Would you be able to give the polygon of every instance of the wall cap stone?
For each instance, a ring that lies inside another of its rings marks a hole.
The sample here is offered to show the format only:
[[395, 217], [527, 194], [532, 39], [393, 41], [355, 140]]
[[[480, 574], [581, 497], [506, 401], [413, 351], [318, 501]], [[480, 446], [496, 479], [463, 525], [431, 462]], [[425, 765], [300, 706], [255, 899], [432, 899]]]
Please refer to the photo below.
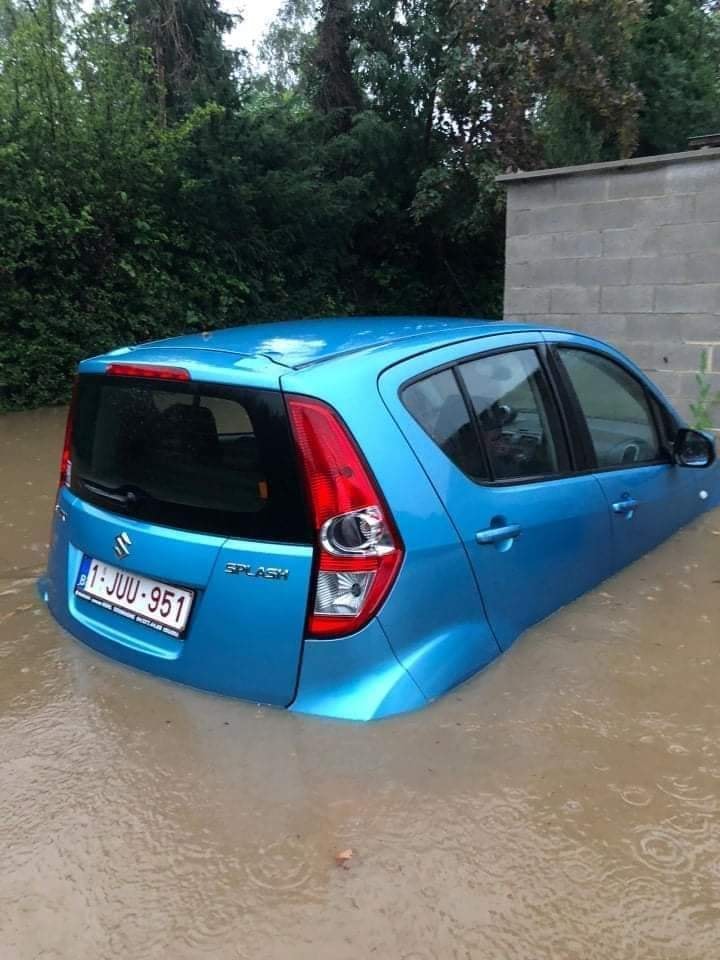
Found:
[[720, 148], [704, 148], [689, 151], [653, 156], [633, 158], [622, 160], [529, 171], [523, 171], [497, 176], [495, 182], [511, 185], [515, 183], [532, 180], [596, 174], [616, 170], [652, 168], [684, 163], [697, 163], [713, 159], [720, 160]]

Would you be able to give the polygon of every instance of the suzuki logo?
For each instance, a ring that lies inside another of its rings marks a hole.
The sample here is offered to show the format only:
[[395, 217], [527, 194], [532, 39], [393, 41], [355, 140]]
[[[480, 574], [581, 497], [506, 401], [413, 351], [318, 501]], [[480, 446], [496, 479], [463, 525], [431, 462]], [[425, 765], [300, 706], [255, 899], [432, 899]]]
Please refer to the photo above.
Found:
[[132, 542], [129, 536], [126, 532], [123, 532], [117, 536], [114, 541], [114, 552], [118, 558], [123, 559], [127, 557], [130, 553], [130, 549]]

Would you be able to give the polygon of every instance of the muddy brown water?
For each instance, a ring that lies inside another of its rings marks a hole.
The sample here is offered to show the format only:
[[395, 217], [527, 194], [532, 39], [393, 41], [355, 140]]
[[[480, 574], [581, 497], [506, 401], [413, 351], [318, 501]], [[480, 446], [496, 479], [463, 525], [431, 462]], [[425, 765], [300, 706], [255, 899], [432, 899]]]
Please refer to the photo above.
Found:
[[[365, 960], [694, 960], [720, 958], [720, 513], [707, 515], [645, 559], [527, 634], [502, 659], [426, 711], [367, 726], [321, 721], [204, 694], [152, 678], [101, 658], [57, 628], [35, 596], [34, 581], [43, 566], [65, 412], [52, 410], [0, 417], [0, 960], [181, 960], [212, 957], [221, 960]], [[350, 869], [336, 867], [335, 853], [352, 847]]]

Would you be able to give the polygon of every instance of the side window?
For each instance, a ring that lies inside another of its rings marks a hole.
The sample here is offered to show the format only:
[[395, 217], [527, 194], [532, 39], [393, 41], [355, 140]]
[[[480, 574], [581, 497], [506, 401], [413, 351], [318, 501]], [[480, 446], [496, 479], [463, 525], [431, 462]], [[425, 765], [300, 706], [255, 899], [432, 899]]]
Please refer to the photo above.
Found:
[[488, 479], [477, 437], [470, 415], [454, 374], [451, 370], [443, 370], [414, 383], [402, 390], [402, 401], [413, 417], [453, 463], [473, 479]]
[[549, 476], [560, 473], [564, 466], [564, 455], [555, 406], [537, 354], [532, 348], [484, 357], [464, 363], [458, 368], [472, 402], [489, 457], [493, 480], [507, 480]]
[[662, 458], [662, 451], [648, 400], [642, 385], [621, 366], [609, 358], [589, 351], [561, 347], [558, 352], [577, 396], [588, 426], [598, 465], [605, 468], [652, 462]]

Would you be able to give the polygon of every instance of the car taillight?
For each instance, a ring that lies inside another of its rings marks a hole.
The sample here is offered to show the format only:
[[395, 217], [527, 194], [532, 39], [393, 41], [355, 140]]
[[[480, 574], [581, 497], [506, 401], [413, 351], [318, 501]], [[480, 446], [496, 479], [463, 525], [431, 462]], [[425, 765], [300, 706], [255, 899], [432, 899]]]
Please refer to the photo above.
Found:
[[340, 637], [357, 631], [372, 617], [386, 597], [398, 572], [403, 556], [403, 546], [385, 502], [351, 435], [333, 409], [321, 401], [291, 394], [288, 398], [289, 414], [302, 465], [317, 538], [318, 562], [312, 609], [308, 625], [310, 637], [327, 639]]
[[62, 453], [61, 458], [60, 466], [59, 487], [65, 486], [69, 488], [71, 481], [72, 466], [71, 459], [74, 419], [77, 397], [78, 381], [76, 376], [74, 381], [69, 409], [67, 419]]

